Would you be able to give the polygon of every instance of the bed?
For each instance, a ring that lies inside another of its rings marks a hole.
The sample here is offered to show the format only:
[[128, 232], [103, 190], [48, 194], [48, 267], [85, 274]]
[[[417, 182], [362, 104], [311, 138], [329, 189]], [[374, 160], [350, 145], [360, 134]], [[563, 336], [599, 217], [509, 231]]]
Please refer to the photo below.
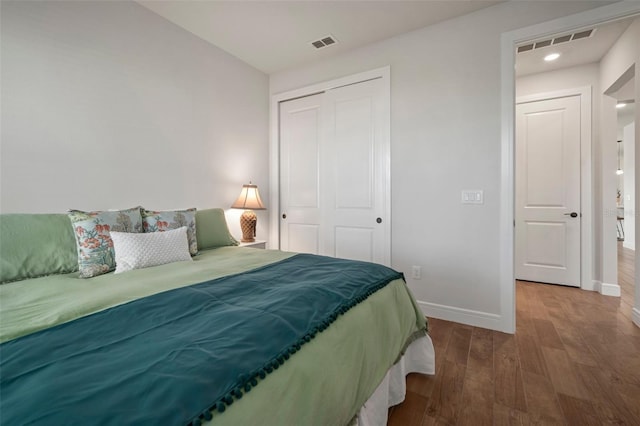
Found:
[[[0, 424], [113, 424], [310, 425], [385, 424], [387, 408], [404, 399], [404, 377], [408, 372], [434, 373], [434, 354], [424, 318], [399, 273], [378, 265], [276, 251], [234, 247], [203, 250], [190, 262], [179, 262], [117, 274], [111, 273], [80, 281], [76, 273], [53, 275], [0, 285]], [[371, 276], [370, 284], [360, 286], [363, 276]], [[286, 291], [274, 282], [288, 282]], [[337, 281], [348, 283], [334, 291]]]

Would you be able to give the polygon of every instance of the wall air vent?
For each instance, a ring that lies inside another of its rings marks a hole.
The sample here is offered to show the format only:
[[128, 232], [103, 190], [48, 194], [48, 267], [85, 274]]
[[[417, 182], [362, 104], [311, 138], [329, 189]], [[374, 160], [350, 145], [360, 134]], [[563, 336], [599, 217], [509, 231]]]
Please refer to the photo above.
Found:
[[567, 34], [549, 39], [542, 40], [535, 42], [531, 42], [517, 47], [517, 53], [521, 53], [541, 48], [547, 47], [552, 45], [556, 45], [568, 42], [587, 38], [591, 37], [595, 33], [595, 29], [591, 29], [569, 34]]
[[337, 42], [336, 38], [335, 37], [331, 35], [327, 35], [317, 40], [311, 42], [311, 46], [312, 45], [317, 49], [325, 48], [325, 47], [336, 44]]

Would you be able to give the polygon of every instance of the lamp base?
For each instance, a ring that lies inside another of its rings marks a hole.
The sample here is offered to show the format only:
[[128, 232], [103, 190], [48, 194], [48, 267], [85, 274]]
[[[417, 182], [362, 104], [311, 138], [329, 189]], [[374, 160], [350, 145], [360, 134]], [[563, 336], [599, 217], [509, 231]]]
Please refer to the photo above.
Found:
[[242, 214], [240, 218], [240, 222], [242, 231], [242, 237], [241, 242], [254, 242], [255, 240], [257, 217], [253, 210], [245, 210]]

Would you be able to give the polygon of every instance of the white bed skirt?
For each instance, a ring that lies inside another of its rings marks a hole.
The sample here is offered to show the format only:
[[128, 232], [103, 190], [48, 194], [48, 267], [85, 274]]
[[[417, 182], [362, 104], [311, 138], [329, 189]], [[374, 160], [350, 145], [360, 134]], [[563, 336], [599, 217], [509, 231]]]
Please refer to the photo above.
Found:
[[396, 405], [404, 401], [406, 394], [406, 375], [412, 373], [435, 374], [435, 351], [430, 337], [426, 335], [411, 343], [400, 360], [390, 368], [381, 383], [360, 410], [353, 424], [360, 426], [381, 426], [387, 424], [388, 412], [389, 407]]

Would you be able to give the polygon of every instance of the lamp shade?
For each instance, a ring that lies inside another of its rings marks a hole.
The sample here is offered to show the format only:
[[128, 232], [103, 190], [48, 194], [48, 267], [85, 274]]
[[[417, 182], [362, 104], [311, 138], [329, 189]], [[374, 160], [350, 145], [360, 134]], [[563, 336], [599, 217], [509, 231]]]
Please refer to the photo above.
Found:
[[265, 208], [260, 197], [258, 190], [257, 185], [251, 184], [245, 184], [242, 188], [240, 196], [237, 199], [232, 205], [231, 207], [241, 209], [260, 210], [264, 210]]

